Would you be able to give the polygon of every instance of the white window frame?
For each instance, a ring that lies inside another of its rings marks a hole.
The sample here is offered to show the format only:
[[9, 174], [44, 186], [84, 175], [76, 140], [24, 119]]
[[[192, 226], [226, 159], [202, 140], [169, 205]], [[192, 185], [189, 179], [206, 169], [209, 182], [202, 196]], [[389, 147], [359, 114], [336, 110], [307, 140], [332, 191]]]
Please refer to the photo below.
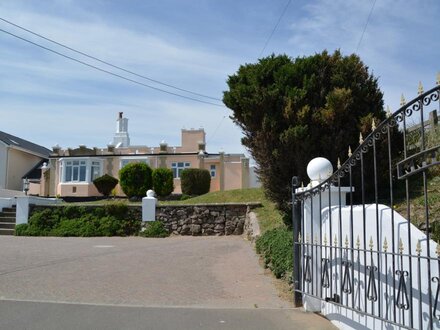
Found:
[[211, 178], [215, 178], [217, 173], [217, 168], [216, 164], [210, 164], [210, 172]]
[[[92, 182], [92, 166], [99, 166], [98, 174], [97, 177], [102, 176], [103, 169], [103, 163], [102, 159], [97, 158], [81, 157], [76, 158], [60, 158], [60, 183], [71, 184], [87, 184]], [[81, 168], [83, 165], [85, 168], [85, 175], [84, 180], [81, 180]], [[71, 175], [69, 179], [67, 177], [67, 167], [72, 166]], [[73, 172], [75, 167], [79, 168], [78, 169], [78, 174], [75, 180]], [[74, 165], [73, 162], [78, 162], [78, 165]]]
[[[92, 159], [90, 163], [90, 181], [93, 182], [94, 180], [95, 179], [101, 176], [102, 176], [102, 161]], [[96, 168], [98, 169], [97, 174], [94, 178], [94, 168]]]
[[[172, 162], [171, 167], [171, 168], [173, 172], [173, 178], [176, 179], [180, 179], [180, 177], [181, 171], [182, 171], [187, 168], [191, 168], [191, 163], [189, 162]], [[179, 166], [179, 164], [184, 164], [181, 166]]]
[[[135, 156], [131, 157], [121, 157], [120, 160], [119, 168], [121, 169], [126, 165], [130, 163], [130, 161], [141, 163], [141, 162], [146, 164], [149, 166], [151, 166], [150, 159], [149, 157], [143, 156]], [[124, 164], [122, 163], [127, 162]]]

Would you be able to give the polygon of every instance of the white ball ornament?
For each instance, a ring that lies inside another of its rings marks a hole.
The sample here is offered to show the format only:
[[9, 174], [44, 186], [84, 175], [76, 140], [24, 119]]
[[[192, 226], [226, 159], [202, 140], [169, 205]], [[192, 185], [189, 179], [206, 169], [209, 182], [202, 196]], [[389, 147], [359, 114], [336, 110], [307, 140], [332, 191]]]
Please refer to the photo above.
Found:
[[331, 163], [328, 159], [322, 157], [318, 157], [313, 159], [308, 163], [307, 168], [307, 173], [311, 181], [312, 187], [327, 179], [332, 175], [333, 171], [333, 167]]

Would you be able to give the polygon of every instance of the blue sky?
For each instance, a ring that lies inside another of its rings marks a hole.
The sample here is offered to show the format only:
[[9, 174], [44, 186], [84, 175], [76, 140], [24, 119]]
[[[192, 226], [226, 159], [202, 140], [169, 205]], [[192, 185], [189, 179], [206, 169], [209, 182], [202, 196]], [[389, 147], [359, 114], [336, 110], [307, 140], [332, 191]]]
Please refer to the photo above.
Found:
[[[235, 73], [241, 64], [256, 62], [263, 47], [286, 4], [287, 0], [231, 1], [198, 0], [126, 1], [104, 1], [52, 0], [40, 1], [1, 0], [0, 5], [0, 16], [33, 31], [99, 58], [135, 72], [166, 83], [221, 99], [228, 75]], [[245, 152], [240, 143], [241, 133], [228, 117], [232, 113], [228, 109], [190, 101], [133, 84], [94, 70], [25, 43], [4, 33], [0, 33], [0, 130], [16, 135], [48, 147], [58, 144], [64, 147], [74, 147], [80, 144], [103, 147], [112, 139], [117, 112], [122, 111], [129, 119], [129, 132], [133, 144], [158, 145], [162, 139], [173, 145], [180, 144], [180, 129], [204, 127], [207, 134], [208, 151]], [[440, 46], [438, 41], [440, 2], [436, 0], [412, 1], [400, 0], [377, 0], [368, 25], [357, 52], [379, 81], [387, 105], [397, 110], [402, 92], [409, 99], [416, 96], [419, 80], [427, 89], [434, 86], [436, 75], [440, 70]], [[262, 56], [283, 53], [293, 57], [311, 55], [324, 49], [331, 51], [340, 48], [344, 55], [355, 52], [374, 0], [330, 0], [292, 1]], [[0, 21], [0, 28], [92, 64], [121, 73], [49, 43]], [[159, 88], [165, 88], [147, 81], [143, 82]], [[143, 81], [123, 73], [127, 77]]]

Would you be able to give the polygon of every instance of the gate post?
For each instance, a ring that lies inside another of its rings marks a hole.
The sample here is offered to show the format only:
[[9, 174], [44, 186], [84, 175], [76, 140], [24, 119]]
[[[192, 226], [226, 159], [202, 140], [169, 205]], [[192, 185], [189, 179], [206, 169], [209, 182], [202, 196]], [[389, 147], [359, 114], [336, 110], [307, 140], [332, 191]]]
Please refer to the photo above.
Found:
[[302, 304], [301, 281], [301, 275], [300, 262], [301, 258], [300, 253], [299, 239], [299, 235], [301, 230], [301, 222], [300, 203], [296, 200], [295, 196], [295, 192], [299, 185], [299, 177], [294, 176], [291, 183], [292, 193], [292, 218], [293, 240], [293, 275], [292, 273], [294, 290], [293, 293], [293, 302], [296, 307], [301, 307], [303, 303]]

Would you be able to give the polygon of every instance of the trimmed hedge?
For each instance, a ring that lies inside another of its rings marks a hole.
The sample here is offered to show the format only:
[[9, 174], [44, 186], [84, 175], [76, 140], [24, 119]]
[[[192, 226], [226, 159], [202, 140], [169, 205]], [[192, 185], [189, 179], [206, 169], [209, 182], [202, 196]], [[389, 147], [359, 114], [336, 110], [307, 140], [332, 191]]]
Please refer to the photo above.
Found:
[[208, 193], [210, 190], [211, 176], [209, 171], [205, 169], [199, 169], [192, 168], [188, 169], [184, 169], [181, 173], [181, 178], [180, 176], [182, 193], [185, 195], [195, 196], [196, 195], [202, 195]]
[[112, 191], [116, 186], [118, 184], [119, 180], [107, 174], [104, 175], [93, 180], [93, 183], [97, 189], [101, 194], [105, 196], [109, 196]]
[[261, 254], [264, 260], [265, 266], [271, 269], [274, 274], [277, 278], [284, 278], [290, 281], [292, 280], [293, 260], [293, 256], [292, 252], [293, 242], [292, 232], [286, 228], [280, 227], [267, 231], [258, 238], [256, 242], [256, 249], [257, 253]]
[[153, 189], [158, 196], [163, 197], [169, 196], [172, 193], [174, 189], [173, 174], [172, 170], [165, 168], [158, 168], [153, 171], [152, 175]]
[[72, 236], [81, 237], [104, 236], [127, 236], [137, 234], [141, 227], [141, 221], [135, 219], [128, 207], [122, 203], [114, 203], [92, 209], [79, 206], [56, 207], [48, 208], [34, 212], [30, 218], [28, 224], [21, 224], [16, 226], [15, 233], [16, 236]]
[[152, 181], [152, 170], [147, 164], [143, 163], [130, 163], [126, 165], [119, 171], [120, 185], [123, 191], [129, 198], [134, 197], [145, 197], [147, 190], [152, 189], [153, 186]]

